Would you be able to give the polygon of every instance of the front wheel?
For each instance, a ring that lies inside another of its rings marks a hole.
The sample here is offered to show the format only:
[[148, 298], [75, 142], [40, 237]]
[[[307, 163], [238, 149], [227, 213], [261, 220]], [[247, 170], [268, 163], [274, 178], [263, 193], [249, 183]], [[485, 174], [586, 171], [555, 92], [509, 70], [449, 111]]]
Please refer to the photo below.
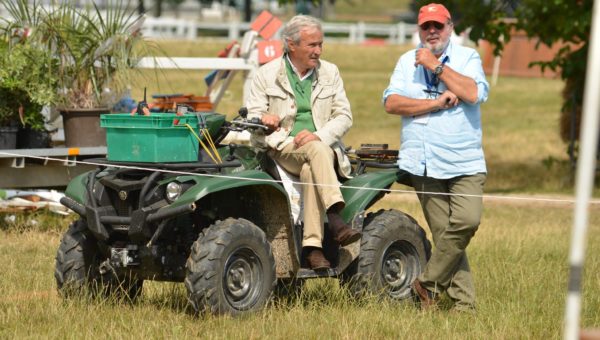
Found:
[[110, 272], [101, 274], [100, 265], [105, 258], [101, 254], [97, 245], [97, 241], [89, 231], [85, 220], [79, 220], [70, 225], [63, 237], [57, 251], [54, 274], [59, 292], [63, 297], [71, 297], [88, 293], [94, 296], [114, 297], [132, 300], [138, 297], [142, 290], [143, 281], [130, 275], [119, 276]]
[[223, 221], [218, 221], [203, 231], [193, 245], [186, 266], [187, 272], [185, 283], [191, 304], [197, 313], [208, 311], [215, 314], [227, 314], [236, 315], [254, 311], [263, 307], [271, 296], [276, 282], [275, 269], [275, 263], [269, 242], [261, 229], [247, 220], [230, 218]]
[[431, 245], [427, 239], [424, 231], [413, 218], [397, 210], [381, 210], [366, 217], [359, 258], [353, 262], [342, 275], [342, 283], [348, 283], [352, 293], [358, 296], [369, 293], [387, 296], [395, 300], [407, 299], [411, 296], [410, 284], [415, 280], [422, 271], [431, 253]]

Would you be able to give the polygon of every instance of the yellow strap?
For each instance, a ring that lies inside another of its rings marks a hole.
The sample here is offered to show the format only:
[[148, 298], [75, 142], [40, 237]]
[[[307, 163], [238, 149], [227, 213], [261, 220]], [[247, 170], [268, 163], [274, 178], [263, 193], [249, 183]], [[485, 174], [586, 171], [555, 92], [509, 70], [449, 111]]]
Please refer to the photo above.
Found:
[[219, 164], [219, 163], [212, 154], [211, 152], [202, 141], [191, 126], [189, 124], [185, 124], [185, 126], [189, 129], [199, 142], [202, 147], [213, 161], [215, 164]]
[[212, 149], [219, 162], [222, 163], [222, 160], [219, 153], [209, 132], [207, 129], [203, 129], [201, 130], [209, 145]]

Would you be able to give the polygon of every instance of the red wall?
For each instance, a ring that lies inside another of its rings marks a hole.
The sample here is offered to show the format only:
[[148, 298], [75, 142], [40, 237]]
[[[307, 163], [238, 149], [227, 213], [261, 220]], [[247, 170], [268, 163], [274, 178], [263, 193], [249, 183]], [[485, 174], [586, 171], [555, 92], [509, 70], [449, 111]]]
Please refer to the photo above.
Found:
[[[529, 39], [524, 32], [518, 31], [513, 33], [508, 44], [505, 45], [501, 58], [499, 70], [499, 75], [504, 76], [531, 77], [559, 77], [559, 74], [547, 69], [542, 75], [540, 66], [527, 67], [531, 61], [550, 61], [563, 44], [555, 44], [551, 49], [541, 43], [536, 50], [537, 38]], [[493, 47], [488, 41], [480, 41], [480, 46], [482, 53], [484, 71], [489, 75], [492, 75], [494, 62]]]

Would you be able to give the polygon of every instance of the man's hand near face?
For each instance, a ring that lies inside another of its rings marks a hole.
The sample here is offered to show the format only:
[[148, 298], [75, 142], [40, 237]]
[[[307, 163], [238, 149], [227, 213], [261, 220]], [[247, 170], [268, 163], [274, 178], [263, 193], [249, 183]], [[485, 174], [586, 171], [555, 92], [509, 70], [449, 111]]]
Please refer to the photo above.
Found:
[[432, 70], [434, 70], [436, 66], [437, 66], [441, 63], [438, 59], [429, 49], [425, 48], [421, 48], [417, 50], [415, 58], [415, 66], [422, 65], [427, 69]]

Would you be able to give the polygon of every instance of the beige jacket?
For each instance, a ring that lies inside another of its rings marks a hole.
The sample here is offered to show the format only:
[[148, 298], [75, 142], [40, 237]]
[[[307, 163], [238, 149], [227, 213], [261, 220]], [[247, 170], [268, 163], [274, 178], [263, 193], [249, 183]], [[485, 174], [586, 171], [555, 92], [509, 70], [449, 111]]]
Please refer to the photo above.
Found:
[[[295, 96], [287, 76], [284, 57], [280, 57], [262, 66], [257, 72], [253, 80], [247, 104], [249, 118], [259, 117], [265, 113], [278, 115], [281, 121], [280, 125], [281, 129], [266, 136], [259, 133], [253, 134], [250, 142], [257, 147], [265, 149], [270, 148], [280, 150], [294, 140], [289, 135], [292, 130], [297, 110], [295, 100]], [[345, 147], [342, 142], [342, 138], [348, 131], [352, 125], [352, 113], [337, 66], [321, 59], [313, 79], [311, 100], [313, 121], [317, 130], [315, 134], [324, 142], [331, 146], [337, 157], [339, 174], [344, 177], [348, 177], [351, 170], [350, 162], [344, 151]]]

